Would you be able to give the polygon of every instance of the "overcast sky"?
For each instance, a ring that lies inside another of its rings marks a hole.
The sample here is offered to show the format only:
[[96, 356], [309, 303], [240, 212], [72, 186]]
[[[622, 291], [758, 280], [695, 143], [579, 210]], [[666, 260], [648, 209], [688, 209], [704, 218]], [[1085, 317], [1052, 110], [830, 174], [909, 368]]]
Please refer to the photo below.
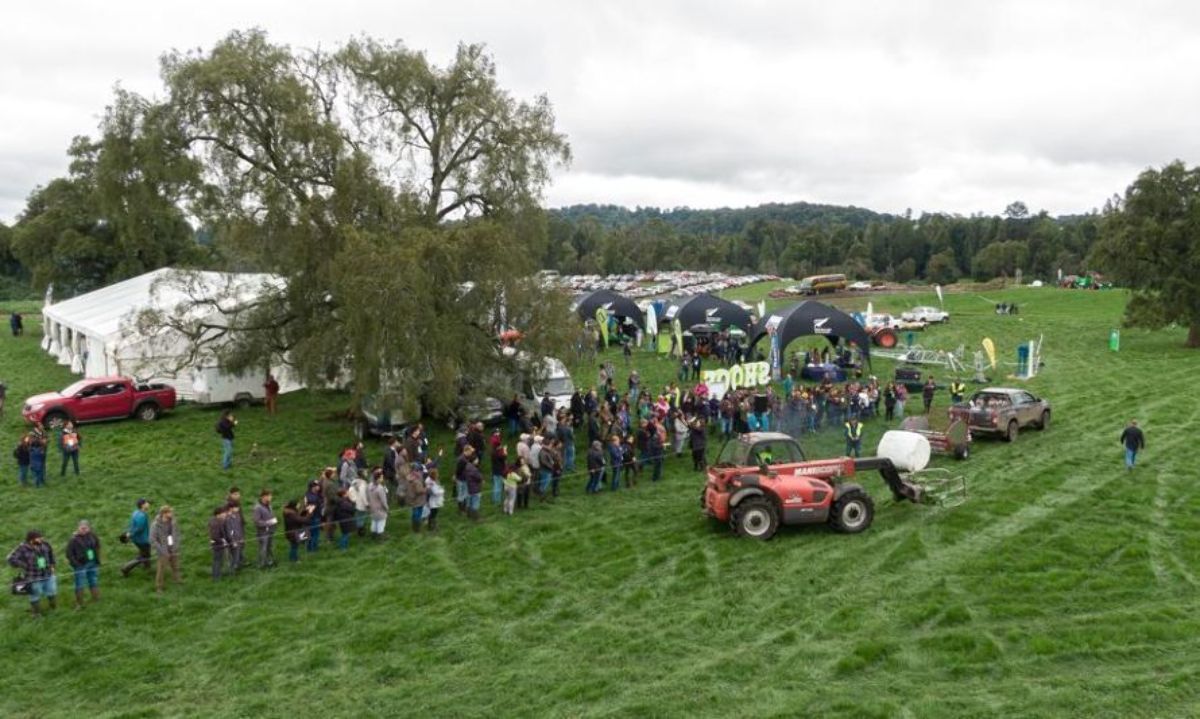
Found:
[[6, 3], [0, 30], [0, 220], [11, 222], [34, 187], [66, 172], [65, 150], [73, 135], [92, 133], [115, 84], [148, 95], [160, 94], [156, 59], [167, 49], [209, 48], [232, 28], [263, 27], [277, 43], [328, 47], [363, 32], [425, 50], [440, 63], [450, 58], [458, 41], [485, 42], [494, 53], [502, 85], [520, 97], [547, 93], [576, 156], [570, 168], [558, 172], [545, 200], [551, 206], [588, 202], [636, 205], [709, 207], [797, 201], [851, 204], [882, 211], [1000, 212], [1014, 199], [1056, 214], [1089, 211], [1126, 187], [1141, 169], [1179, 159], [1200, 164], [1200, 4], [1185, 2], [875, 2], [625, 2], [255, 2], [58, 2]]

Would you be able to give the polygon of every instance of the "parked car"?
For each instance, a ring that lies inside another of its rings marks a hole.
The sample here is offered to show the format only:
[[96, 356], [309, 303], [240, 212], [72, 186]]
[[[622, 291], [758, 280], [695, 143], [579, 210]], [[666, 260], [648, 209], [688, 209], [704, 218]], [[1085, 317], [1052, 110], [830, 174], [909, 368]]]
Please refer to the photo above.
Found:
[[59, 392], [42, 393], [29, 398], [23, 404], [22, 415], [30, 423], [40, 422], [48, 428], [59, 428], [68, 420], [78, 423], [135, 417], [144, 421], [152, 421], [176, 406], [176, 391], [167, 384], [139, 382], [127, 377], [113, 376], [80, 380]]
[[950, 317], [949, 313], [936, 307], [928, 306], [918, 306], [909, 311], [902, 313], [901, 319], [908, 321], [920, 321], [930, 323], [938, 323], [948, 321]]
[[950, 418], [965, 420], [972, 435], [988, 434], [1001, 437], [1010, 442], [1016, 440], [1020, 429], [1031, 427], [1042, 431], [1050, 426], [1051, 404], [1023, 389], [993, 387], [977, 391], [966, 403], [953, 406], [950, 410]]
[[871, 283], [866, 281], [857, 281], [848, 285], [847, 289], [854, 291], [868, 291], [872, 289]]

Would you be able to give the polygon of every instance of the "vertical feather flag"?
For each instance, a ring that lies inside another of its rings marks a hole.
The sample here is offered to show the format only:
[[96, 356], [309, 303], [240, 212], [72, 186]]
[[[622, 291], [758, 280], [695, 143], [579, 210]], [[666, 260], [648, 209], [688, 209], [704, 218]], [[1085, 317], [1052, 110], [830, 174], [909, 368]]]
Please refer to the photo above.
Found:
[[598, 324], [601, 335], [603, 347], [607, 347], [609, 343], [608, 322], [608, 315], [606, 309], [600, 306], [596, 311], [596, 320]]

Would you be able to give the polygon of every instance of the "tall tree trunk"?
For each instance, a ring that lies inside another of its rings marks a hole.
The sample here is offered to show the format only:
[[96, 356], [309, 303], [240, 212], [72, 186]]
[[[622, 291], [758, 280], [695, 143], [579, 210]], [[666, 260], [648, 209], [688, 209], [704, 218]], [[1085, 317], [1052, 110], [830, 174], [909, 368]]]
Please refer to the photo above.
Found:
[[1189, 325], [1189, 331], [1186, 346], [1190, 348], [1196, 348], [1200, 347], [1200, 323], [1193, 323]]

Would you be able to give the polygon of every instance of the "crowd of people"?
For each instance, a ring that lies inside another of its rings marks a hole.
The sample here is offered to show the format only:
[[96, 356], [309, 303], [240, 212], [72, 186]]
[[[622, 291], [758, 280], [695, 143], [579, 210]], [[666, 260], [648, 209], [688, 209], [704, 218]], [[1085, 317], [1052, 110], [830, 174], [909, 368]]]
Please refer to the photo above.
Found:
[[[620, 383], [611, 361], [598, 366], [597, 383], [560, 406], [547, 394], [532, 411], [515, 395], [504, 411], [508, 432], [473, 421], [456, 431], [451, 460], [442, 449], [432, 450], [422, 423], [399, 435], [386, 437], [381, 462], [370, 464], [362, 441], [347, 447], [278, 512], [271, 489], [262, 489], [249, 511], [244, 511], [241, 490], [233, 486], [208, 516], [207, 529], [213, 581], [236, 575], [248, 566], [246, 544], [257, 547], [255, 562], [263, 571], [275, 567], [274, 542], [281, 521], [289, 563], [328, 546], [346, 552], [355, 538], [375, 542], [387, 540], [389, 523], [404, 513], [413, 533], [438, 532], [440, 513], [450, 493], [460, 515], [472, 522], [480, 521], [486, 494], [502, 515], [510, 516], [537, 503], [554, 503], [568, 479], [578, 479], [586, 495], [637, 489], [644, 472], [651, 483], [661, 480], [665, 459], [689, 454], [693, 471], [706, 470], [709, 435], [727, 438], [744, 432], [775, 430], [797, 435], [842, 426], [849, 454], [860, 454], [863, 421], [883, 414], [889, 420], [903, 418], [909, 393], [903, 385], [878, 383], [873, 377], [836, 384], [829, 379], [805, 387], [788, 371], [778, 393], [773, 386], [734, 390], [717, 399], [703, 380], [701, 353], [684, 352], [679, 358], [678, 379], [654, 391], [644, 387], [638, 371], [632, 368]], [[168, 577], [179, 583], [182, 536], [172, 507], [164, 505], [153, 511], [148, 499], [138, 499], [121, 542], [133, 545], [137, 554], [119, 569], [124, 577], [141, 568], [154, 574], [155, 591], [164, 593]], [[54, 609], [57, 591], [54, 554], [47, 540], [35, 529], [8, 558], [21, 572], [20, 587], [30, 598], [33, 615], [40, 616], [43, 598]], [[99, 600], [100, 543], [88, 523], [81, 522], [67, 549], [76, 590], [76, 606], [83, 606], [85, 589]], [[15, 451], [21, 484], [31, 475], [35, 486], [43, 486], [48, 435], [43, 427], [35, 424]], [[78, 474], [81, 437], [69, 422], [56, 435], [64, 473], [72, 465]], [[214, 428], [221, 439], [223, 468], [231, 467], [236, 418], [226, 410]], [[927, 412], [937, 386], [931, 377], [922, 395]], [[442, 472], [451, 473], [452, 486], [443, 486]], [[577, 463], [577, 445], [584, 451]]]

